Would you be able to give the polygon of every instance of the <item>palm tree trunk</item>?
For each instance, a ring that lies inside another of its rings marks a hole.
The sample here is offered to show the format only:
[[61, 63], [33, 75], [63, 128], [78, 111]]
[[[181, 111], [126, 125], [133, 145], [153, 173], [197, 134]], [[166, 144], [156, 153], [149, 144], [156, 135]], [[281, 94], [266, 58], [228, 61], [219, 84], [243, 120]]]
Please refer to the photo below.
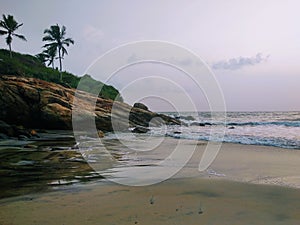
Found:
[[59, 51], [59, 56], [60, 70], [60, 81], [62, 81], [62, 65], [61, 54], [61, 50], [60, 47], [58, 53]]
[[10, 57], [11, 59], [12, 57], [12, 53], [11, 46], [11, 42], [9, 45]]

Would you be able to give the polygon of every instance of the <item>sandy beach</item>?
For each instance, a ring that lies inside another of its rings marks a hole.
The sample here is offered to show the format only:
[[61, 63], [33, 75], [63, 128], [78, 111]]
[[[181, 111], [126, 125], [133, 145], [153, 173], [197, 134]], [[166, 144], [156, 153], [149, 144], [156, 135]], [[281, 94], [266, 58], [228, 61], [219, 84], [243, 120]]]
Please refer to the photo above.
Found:
[[[199, 160], [206, 145], [205, 142], [197, 142], [197, 150], [190, 161], [183, 170], [170, 179], [154, 185], [139, 187], [125, 186], [108, 181], [65, 187], [52, 192], [40, 193], [23, 196], [1, 199], [0, 204], [0, 225], [19, 224], [120, 224], [213, 224], [298, 224], [300, 220], [299, 212], [300, 208], [300, 180], [299, 175], [300, 151], [271, 147], [231, 144], [223, 144], [218, 156], [208, 170], [200, 173], [198, 169]], [[164, 148], [174, 143], [176, 139], [166, 138]], [[186, 140], [184, 147], [196, 143]]]

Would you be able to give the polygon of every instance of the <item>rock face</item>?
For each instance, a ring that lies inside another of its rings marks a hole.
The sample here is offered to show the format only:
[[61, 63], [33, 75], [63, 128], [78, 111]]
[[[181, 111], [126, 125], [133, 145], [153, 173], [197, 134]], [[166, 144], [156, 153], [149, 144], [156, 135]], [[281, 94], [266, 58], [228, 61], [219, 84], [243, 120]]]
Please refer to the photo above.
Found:
[[[0, 76], [0, 120], [10, 124], [21, 125], [28, 128], [57, 129], [68, 130], [72, 129], [72, 107], [74, 108], [73, 100], [76, 90], [52, 83], [33, 78], [29, 78], [10, 76]], [[147, 127], [150, 121], [154, 118], [159, 117], [167, 124], [180, 124], [180, 121], [165, 115], [159, 114], [149, 111], [139, 103], [138, 107], [132, 107], [125, 103], [99, 98], [96, 96], [79, 90], [76, 95], [76, 115], [78, 115], [78, 121], [85, 125], [87, 115], [92, 115], [95, 120], [97, 129], [105, 131], [120, 130], [128, 129], [128, 124], [132, 127], [140, 126]], [[113, 126], [111, 121], [112, 117], [118, 124]]]
[[133, 107], [145, 110], [148, 110], [148, 108], [145, 104], [141, 103], [135, 103], [133, 106]]

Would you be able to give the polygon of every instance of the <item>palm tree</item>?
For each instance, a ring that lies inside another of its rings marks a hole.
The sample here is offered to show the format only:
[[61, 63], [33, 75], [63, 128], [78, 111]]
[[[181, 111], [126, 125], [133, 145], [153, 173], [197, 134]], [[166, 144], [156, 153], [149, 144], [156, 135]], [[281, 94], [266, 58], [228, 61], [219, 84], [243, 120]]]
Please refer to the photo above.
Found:
[[13, 36], [20, 38], [22, 40], [26, 41], [26, 39], [23, 35], [17, 34], [15, 32], [17, 29], [23, 25], [23, 23], [19, 24], [18, 23], [11, 14], [6, 17], [3, 13], [3, 20], [0, 21], [0, 27], [3, 28], [4, 28], [4, 30], [0, 30], [0, 35], [7, 35], [6, 40], [6, 42], [9, 47], [10, 54], [10, 58], [12, 58], [12, 52], [11, 48], [12, 40]]
[[54, 60], [56, 59], [57, 49], [53, 47], [50, 46], [41, 53], [37, 54], [36, 56], [41, 62], [45, 64], [48, 60], [48, 62], [47, 66], [52, 65], [53, 70], [54, 68]]
[[63, 25], [61, 29], [58, 24], [50, 26], [50, 29], [45, 29], [43, 33], [47, 35], [43, 37], [43, 41], [49, 42], [42, 47], [44, 47], [48, 49], [54, 49], [58, 51], [58, 56], [60, 67], [60, 78], [62, 81], [62, 61], [64, 54], [68, 54], [67, 50], [66, 50], [65, 46], [69, 46], [70, 44], [74, 44], [74, 43], [73, 39], [69, 38], [65, 38], [66, 32], [66, 27], [64, 26]]

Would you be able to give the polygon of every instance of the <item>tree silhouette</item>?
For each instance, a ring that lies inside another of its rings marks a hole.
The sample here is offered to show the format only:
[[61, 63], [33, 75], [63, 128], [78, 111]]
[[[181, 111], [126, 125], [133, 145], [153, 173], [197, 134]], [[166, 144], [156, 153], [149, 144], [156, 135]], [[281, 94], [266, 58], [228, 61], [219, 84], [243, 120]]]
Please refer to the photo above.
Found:
[[64, 26], [63, 25], [61, 29], [58, 24], [50, 26], [50, 29], [45, 29], [43, 33], [47, 35], [43, 37], [43, 41], [49, 42], [42, 47], [44, 47], [48, 49], [56, 49], [58, 52], [58, 56], [60, 68], [60, 80], [62, 80], [62, 60], [64, 55], [68, 53], [65, 47], [65, 46], [69, 46], [70, 44], [74, 44], [74, 43], [73, 39], [69, 38], [65, 38], [66, 32], [66, 27]]
[[36, 55], [36, 56], [41, 62], [45, 64], [47, 62], [48, 62], [47, 66], [52, 65], [53, 70], [54, 68], [54, 61], [56, 58], [57, 53], [57, 49], [53, 47], [48, 47], [48, 48], [43, 51], [43, 52]]
[[12, 49], [11, 51], [12, 40], [14, 36], [19, 38], [22, 40], [26, 41], [26, 39], [23, 35], [17, 34], [15, 32], [17, 29], [23, 25], [23, 23], [19, 24], [18, 23], [11, 14], [6, 17], [3, 13], [3, 20], [0, 21], [0, 27], [4, 29], [5, 30], [0, 30], [0, 35], [7, 35], [6, 40], [6, 42], [9, 47], [10, 54], [10, 58], [12, 58]]

